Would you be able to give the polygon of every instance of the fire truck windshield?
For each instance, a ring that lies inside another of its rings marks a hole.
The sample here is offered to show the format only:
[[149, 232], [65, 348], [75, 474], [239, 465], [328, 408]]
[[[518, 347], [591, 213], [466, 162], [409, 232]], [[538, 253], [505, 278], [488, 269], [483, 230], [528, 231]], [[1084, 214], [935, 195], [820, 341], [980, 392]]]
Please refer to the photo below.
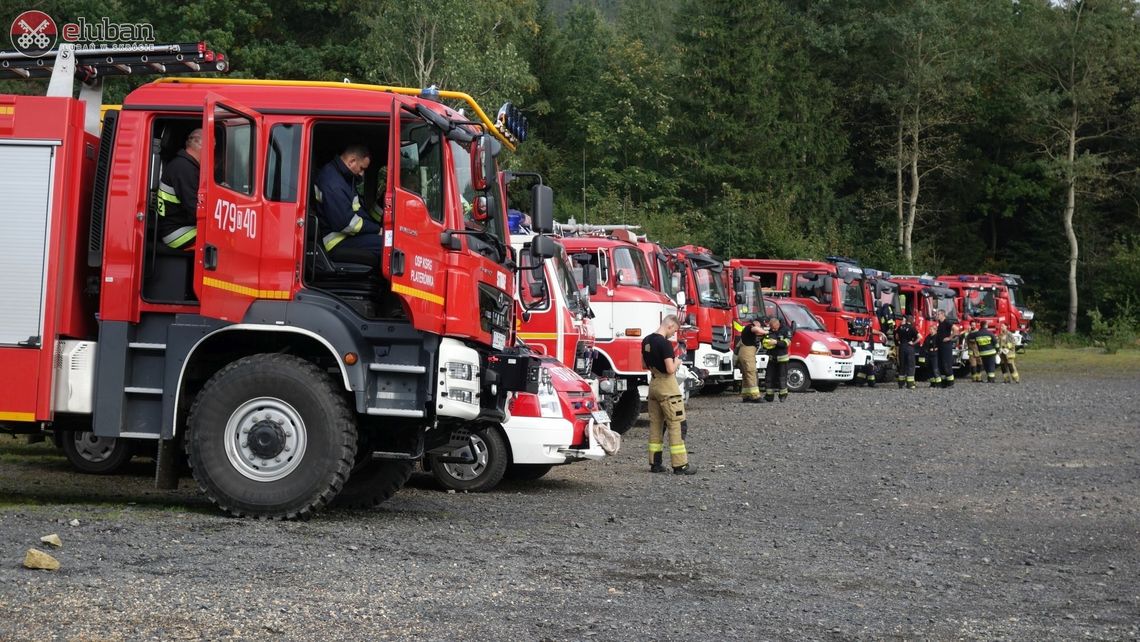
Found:
[[587, 304], [578, 287], [566, 252], [563, 250], [553, 261], [558, 285], [570, 310], [583, 312], [587, 311]]
[[977, 289], [969, 288], [964, 293], [964, 308], [965, 314], [969, 317], [992, 317], [997, 315], [996, 293], [991, 289]]
[[[455, 141], [450, 141], [454, 177], [460, 194], [465, 228], [468, 230], [481, 233], [475, 237], [490, 242], [498, 254], [506, 242], [502, 213], [503, 195], [500, 190], [498, 180], [488, 180], [489, 201], [493, 208], [486, 220], [478, 222], [474, 215], [474, 205], [477, 195], [471, 177], [471, 161], [470, 152], [467, 147]], [[500, 253], [497, 262], [502, 262], [507, 257]]]
[[697, 286], [699, 303], [704, 306], [728, 308], [729, 306], [724, 283], [720, 273], [708, 268], [694, 268], [694, 276]]
[[803, 330], [820, 331], [825, 330], [806, 307], [801, 304], [789, 301], [782, 301], [778, 304], [781, 311], [788, 322], [796, 324], [797, 329]]
[[957, 311], [954, 298], [947, 296], [940, 296], [936, 295], [926, 298], [926, 317], [930, 319], [935, 318], [935, 312], [941, 310], [945, 312], [948, 318], [957, 319]]
[[642, 254], [637, 248], [624, 247], [618, 247], [613, 250], [613, 268], [616, 272], [617, 284], [635, 286], [648, 289], [652, 289]]
[[863, 278], [852, 278], [851, 280], [842, 280], [843, 288], [842, 293], [844, 310], [848, 311], [863, 312], [867, 312], [864, 284]]

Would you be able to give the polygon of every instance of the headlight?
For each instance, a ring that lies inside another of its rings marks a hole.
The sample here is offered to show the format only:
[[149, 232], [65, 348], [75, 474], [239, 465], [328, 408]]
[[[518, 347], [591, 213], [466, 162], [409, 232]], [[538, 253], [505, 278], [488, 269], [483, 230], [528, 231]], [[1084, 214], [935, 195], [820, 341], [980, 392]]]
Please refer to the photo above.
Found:
[[459, 362], [448, 362], [446, 365], [448, 377], [453, 379], [469, 381], [473, 379], [473, 369], [471, 364]]
[[716, 368], [720, 360], [718, 354], [706, 354], [703, 358], [703, 365], [707, 367], [711, 367]]
[[1034, 312], [1026, 310], [1022, 312], [1022, 318], [1027, 321], [1030, 321], [1034, 319]]
[[450, 399], [461, 402], [471, 404], [473, 400], [473, 393], [468, 390], [449, 390], [447, 394]]
[[606, 379], [599, 381], [599, 391], [606, 393], [611, 393], [615, 391], [615, 383], [614, 379]]
[[820, 341], [813, 341], [810, 347], [810, 353], [818, 355], [830, 356], [830, 352], [826, 345]]

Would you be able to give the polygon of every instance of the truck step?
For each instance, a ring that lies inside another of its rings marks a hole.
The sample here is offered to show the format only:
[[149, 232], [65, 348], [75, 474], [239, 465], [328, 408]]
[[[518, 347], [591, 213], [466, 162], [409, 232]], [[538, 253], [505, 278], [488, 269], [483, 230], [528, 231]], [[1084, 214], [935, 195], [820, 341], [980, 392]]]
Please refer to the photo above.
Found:
[[140, 342], [131, 342], [128, 344], [130, 349], [145, 350], [166, 350], [166, 344], [162, 343]]
[[385, 416], [411, 418], [422, 418], [426, 414], [421, 410], [398, 409], [392, 408], [367, 408], [366, 413], [373, 416]]
[[426, 372], [426, 368], [421, 365], [407, 364], [370, 363], [369, 370], [375, 372], [388, 372], [414, 374], [421, 374]]
[[124, 392], [130, 394], [160, 395], [162, 395], [164, 391], [160, 388], [129, 386], [124, 388]]

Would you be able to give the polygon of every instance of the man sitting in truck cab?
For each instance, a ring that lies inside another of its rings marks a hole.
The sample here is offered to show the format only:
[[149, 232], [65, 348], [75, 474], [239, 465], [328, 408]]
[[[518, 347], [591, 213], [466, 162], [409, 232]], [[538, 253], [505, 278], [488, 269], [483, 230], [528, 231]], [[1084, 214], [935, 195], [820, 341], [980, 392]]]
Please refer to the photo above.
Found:
[[381, 228], [378, 222], [369, 217], [369, 212], [364, 209], [356, 187], [358, 179], [362, 178], [371, 161], [371, 155], [367, 147], [361, 144], [350, 144], [318, 172], [314, 187], [314, 195], [322, 245], [332, 261], [379, 265], [382, 251]]
[[188, 134], [184, 147], [164, 168], [158, 191], [157, 208], [159, 232], [162, 242], [172, 249], [181, 249], [192, 250], [196, 235], [197, 198], [200, 173], [199, 161], [202, 147], [202, 129], [196, 128]]

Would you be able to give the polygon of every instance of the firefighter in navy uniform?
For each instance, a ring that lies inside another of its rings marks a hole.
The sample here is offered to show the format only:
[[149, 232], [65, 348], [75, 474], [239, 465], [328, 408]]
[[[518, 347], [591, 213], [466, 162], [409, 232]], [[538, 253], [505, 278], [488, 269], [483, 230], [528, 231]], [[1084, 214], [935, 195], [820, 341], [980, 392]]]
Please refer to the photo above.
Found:
[[916, 362], [915, 361], [918, 338], [917, 332], [912, 324], [914, 318], [908, 315], [904, 319], [902, 324], [898, 326], [895, 333], [898, 364], [897, 384], [901, 390], [904, 386], [910, 389], [916, 388], [915, 375]]
[[944, 311], [938, 309], [936, 316], [938, 323], [936, 334], [938, 350], [938, 364], [940, 368], [942, 388], [948, 388], [953, 387], [955, 379], [954, 374], [955, 355], [958, 339], [958, 332], [954, 323], [949, 319]]
[[673, 474], [692, 475], [696, 471], [689, 465], [687, 451], [681, 432], [681, 426], [685, 418], [684, 400], [675, 374], [681, 362], [669, 340], [680, 329], [677, 315], [668, 315], [663, 318], [659, 328], [642, 341], [642, 363], [650, 370], [651, 376], [649, 384], [648, 409], [650, 420], [650, 434], [648, 444], [651, 472], [664, 472], [663, 460], [664, 438], [668, 437]]
[[996, 383], [996, 373], [998, 346], [998, 342], [997, 338], [990, 330], [988, 324], [981, 326], [979, 330], [975, 332], [975, 341], [977, 345], [979, 357], [986, 374], [986, 380], [990, 383]]
[[371, 153], [365, 145], [351, 144], [319, 170], [314, 186], [314, 195], [322, 245], [331, 260], [379, 266], [382, 250], [381, 228], [374, 210], [364, 211], [360, 196], [357, 190], [357, 181], [361, 180], [371, 163]]
[[183, 149], [164, 166], [158, 190], [157, 207], [159, 236], [164, 244], [173, 249], [192, 251], [196, 239], [197, 201], [200, 173], [200, 157], [202, 145], [202, 130], [198, 128], [191, 131], [188, 135]]
[[942, 383], [941, 371], [939, 361], [939, 345], [936, 331], [927, 336], [922, 345], [922, 351], [924, 355], [926, 363], [930, 370], [929, 381], [930, 387], [940, 387]]
[[780, 403], [788, 397], [786, 378], [787, 368], [789, 360], [789, 347], [791, 343], [791, 336], [787, 329], [781, 327], [781, 323], [778, 317], [772, 317], [769, 322], [769, 329], [767, 334], [761, 338], [761, 346], [766, 350], [768, 357], [766, 372], [766, 386], [764, 398], [765, 402], [772, 402], [778, 393]]

